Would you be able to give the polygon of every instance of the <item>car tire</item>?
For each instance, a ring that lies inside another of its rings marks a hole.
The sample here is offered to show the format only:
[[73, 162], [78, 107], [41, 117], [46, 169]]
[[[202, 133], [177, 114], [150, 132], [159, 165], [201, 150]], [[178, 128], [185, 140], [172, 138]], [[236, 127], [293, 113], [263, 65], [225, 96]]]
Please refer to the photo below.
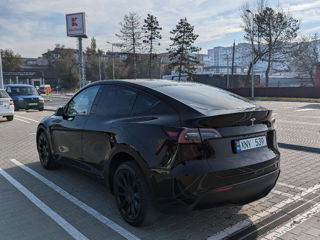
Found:
[[44, 108], [40, 108], [37, 110], [42, 111], [44, 110]]
[[113, 180], [113, 187], [116, 203], [118, 207], [119, 212], [124, 220], [131, 225], [136, 226], [149, 225], [155, 222], [159, 215], [157, 211], [154, 207], [145, 179], [141, 171], [135, 162], [129, 161], [121, 164], [117, 169], [114, 175]]
[[7, 117], [7, 121], [12, 121], [14, 118], [14, 116], [7, 116], [6, 119]]
[[48, 169], [55, 169], [59, 167], [59, 165], [55, 160], [52, 155], [50, 144], [47, 136], [45, 132], [41, 132], [38, 138], [37, 139], [37, 146], [39, 157], [40, 162], [43, 168]]
[[14, 106], [14, 111], [19, 111], [19, 107], [18, 106]]

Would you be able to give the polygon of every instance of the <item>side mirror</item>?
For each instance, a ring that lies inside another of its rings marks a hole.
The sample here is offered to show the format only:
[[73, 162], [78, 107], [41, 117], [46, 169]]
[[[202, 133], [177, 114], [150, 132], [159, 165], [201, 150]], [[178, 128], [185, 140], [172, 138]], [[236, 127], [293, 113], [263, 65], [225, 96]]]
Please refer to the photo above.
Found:
[[55, 116], [63, 116], [64, 114], [64, 109], [61, 105], [60, 107], [58, 107], [55, 113]]

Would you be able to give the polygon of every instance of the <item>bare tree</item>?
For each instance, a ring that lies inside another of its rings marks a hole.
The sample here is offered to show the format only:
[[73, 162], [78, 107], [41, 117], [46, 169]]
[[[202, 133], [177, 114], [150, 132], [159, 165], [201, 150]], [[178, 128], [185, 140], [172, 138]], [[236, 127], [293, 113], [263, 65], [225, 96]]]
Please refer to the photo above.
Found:
[[137, 65], [136, 63], [137, 59], [136, 57], [137, 51], [141, 49], [142, 45], [141, 41], [142, 39], [142, 33], [140, 17], [137, 13], [133, 12], [128, 13], [130, 14], [124, 16], [123, 22], [119, 22], [121, 26], [120, 33], [115, 35], [120, 38], [122, 42], [119, 46], [121, 47], [122, 51], [132, 54], [133, 66], [133, 73], [135, 79], [137, 76]]
[[245, 38], [250, 40], [255, 55], [255, 59], [267, 61], [268, 65], [265, 73], [266, 79], [266, 87], [269, 83], [269, 74], [272, 61], [280, 61], [279, 57], [286, 53], [284, 50], [287, 45], [297, 37], [297, 33], [300, 27], [300, 22], [289, 14], [284, 12], [282, 8], [273, 8], [266, 6], [265, 1], [262, 0], [258, 5], [257, 9], [254, 13], [251, 9], [246, 9], [246, 13], [243, 14], [244, 25], [244, 29], [246, 33]]
[[319, 63], [320, 53], [319, 55], [320, 47], [320, 42], [319, 35], [316, 33], [310, 36], [302, 36], [299, 40], [297, 45], [292, 52], [292, 59], [291, 64], [295, 67], [297, 71], [307, 74], [310, 78], [313, 84], [314, 84], [314, 70], [315, 66]]
[[255, 13], [262, 12], [265, 7], [266, 4], [264, 0], [259, 0], [261, 1], [258, 1], [255, 7], [251, 8], [248, 3], [245, 3], [241, 8], [241, 17], [243, 22], [242, 27], [244, 29], [245, 33], [244, 38], [251, 44], [251, 48], [254, 55], [254, 59], [249, 62], [248, 70], [247, 74], [250, 75], [252, 67], [255, 64], [259, 61], [267, 54], [268, 50], [267, 46], [264, 45], [261, 33], [258, 28], [260, 27], [256, 25], [256, 24], [254, 20]]

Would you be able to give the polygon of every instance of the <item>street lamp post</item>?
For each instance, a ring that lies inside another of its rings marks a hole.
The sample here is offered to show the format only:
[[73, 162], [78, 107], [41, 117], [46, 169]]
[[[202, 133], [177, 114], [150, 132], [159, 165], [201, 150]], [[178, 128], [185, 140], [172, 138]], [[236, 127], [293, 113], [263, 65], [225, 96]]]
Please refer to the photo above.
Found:
[[253, 43], [254, 45], [253, 38], [253, 12], [252, 14], [251, 10], [247, 9], [246, 11], [252, 15], [251, 24], [251, 29], [252, 45], [252, 64], [251, 79], [252, 77], [251, 86], [251, 98], [254, 99], [254, 47]]
[[114, 61], [114, 54], [113, 47], [115, 44], [108, 41], [106, 41], [106, 43], [111, 44], [112, 48], [112, 68], [113, 80], [115, 80], [115, 76]]
[[2, 67], [2, 60], [1, 51], [0, 53], [0, 89], [3, 88], [4, 88], [3, 76]]

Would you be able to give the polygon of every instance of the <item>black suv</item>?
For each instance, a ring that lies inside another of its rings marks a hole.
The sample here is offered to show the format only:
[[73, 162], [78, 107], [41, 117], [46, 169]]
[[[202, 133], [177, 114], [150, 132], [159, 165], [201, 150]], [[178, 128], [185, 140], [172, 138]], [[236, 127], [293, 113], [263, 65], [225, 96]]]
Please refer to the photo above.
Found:
[[122, 80], [120, 81], [102, 81], [91, 84], [82, 89], [63, 107], [58, 108], [55, 115], [46, 118], [39, 124], [37, 132], [37, 146], [42, 166], [47, 169], [55, 168], [62, 164], [68, 164], [87, 172], [93, 173], [109, 184], [111, 191], [115, 196], [120, 213], [127, 222], [136, 226], [153, 220], [157, 210], [207, 208], [225, 204], [244, 204], [266, 196], [274, 186], [280, 173], [279, 166], [280, 154], [278, 150], [274, 121], [271, 117], [271, 111], [257, 105], [243, 98], [223, 90], [202, 84], [161, 80]]

